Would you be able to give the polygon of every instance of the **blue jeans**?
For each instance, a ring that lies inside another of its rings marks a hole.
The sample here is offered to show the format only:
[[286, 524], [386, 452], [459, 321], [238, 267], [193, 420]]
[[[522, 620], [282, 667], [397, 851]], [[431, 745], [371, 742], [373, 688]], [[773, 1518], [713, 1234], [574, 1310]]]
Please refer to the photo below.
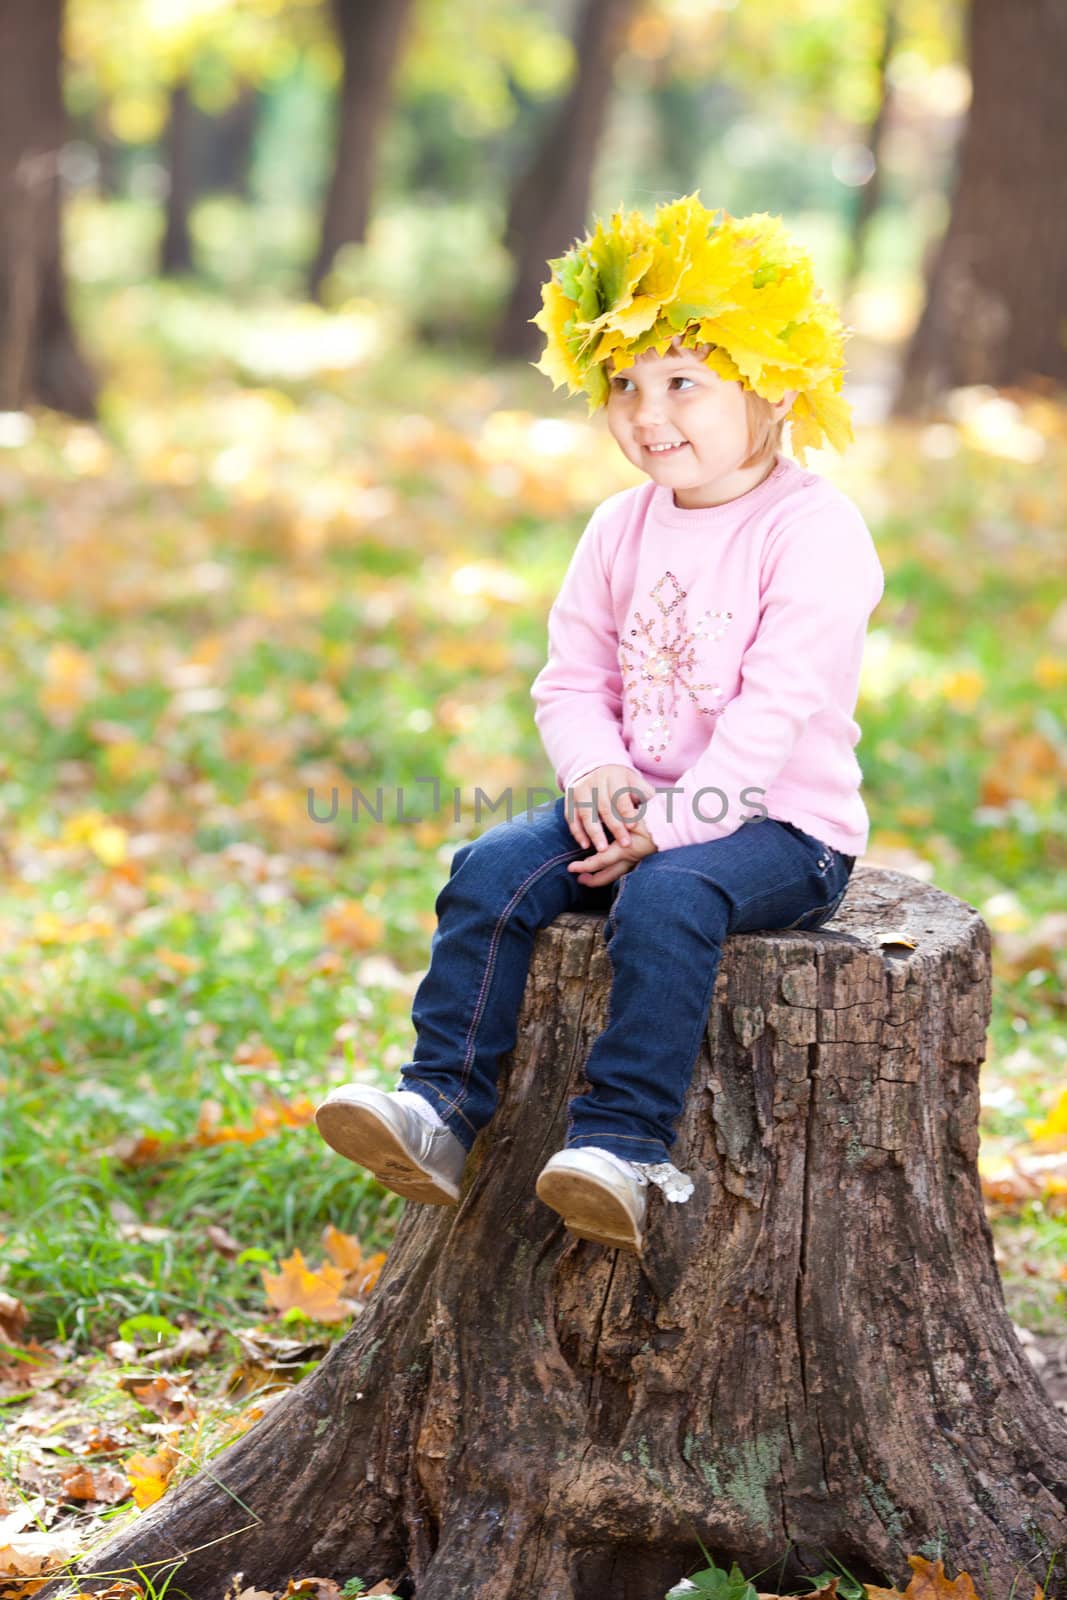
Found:
[[667, 1161], [707, 1023], [724, 940], [730, 935], [758, 930], [817, 929], [834, 915], [847, 887], [854, 860], [791, 823], [751, 817], [728, 837], [650, 854], [610, 885], [584, 887], [566, 865], [596, 851], [578, 846], [565, 820], [565, 797], [561, 795], [459, 846], [436, 902], [430, 964], [413, 997], [412, 1018], [418, 1036], [412, 1062], [404, 1066], [395, 1087], [414, 1090], [431, 1102], [467, 1151], [496, 1110], [499, 1060], [514, 1047], [535, 934], [565, 911], [608, 911], [602, 930], [613, 973], [608, 1023], [592, 1045], [583, 1069], [591, 1088], [569, 1101], [565, 1146], [593, 1145], [639, 1162]]

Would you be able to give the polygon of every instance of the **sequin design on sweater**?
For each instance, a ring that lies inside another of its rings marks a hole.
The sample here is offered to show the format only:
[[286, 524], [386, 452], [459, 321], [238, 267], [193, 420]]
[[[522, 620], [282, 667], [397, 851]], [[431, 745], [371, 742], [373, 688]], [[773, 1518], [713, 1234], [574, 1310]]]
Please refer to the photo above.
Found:
[[[674, 737], [680, 694], [686, 693], [700, 712], [713, 717], [721, 715], [723, 688], [717, 683], [691, 681], [700, 667], [698, 644], [720, 640], [732, 620], [731, 612], [705, 610], [690, 629], [685, 606], [687, 594], [673, 573], [666, 570], [649, 593], [660, 615], [646, 619], [635, 609], [619, 644], [620, 672], [638, 737], [653, 761], [660, 762]], [[701, 703], [697, 696], [705, 693], [713, 697], [711, 703]]]

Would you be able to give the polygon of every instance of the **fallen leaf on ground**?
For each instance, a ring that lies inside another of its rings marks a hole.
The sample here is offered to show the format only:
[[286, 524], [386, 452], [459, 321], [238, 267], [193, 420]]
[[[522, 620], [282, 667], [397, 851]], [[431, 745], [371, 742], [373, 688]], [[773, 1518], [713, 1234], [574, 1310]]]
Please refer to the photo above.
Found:
[[205, 1231], [205, 1236], [214, 1248], [227, 1258], [233, 1258], [241, 1252], [242, 1246], [226, 1229], [219, 1225], [209, 1225]]
[[231, 1575], [230, 1582], [223, 1600], [276, 1600], [274, 1593], [251, 1587], [244, 1587], [244, 1572], [237, 1572]]
[[83, 1464], [67, 1469], [61, 1476], [64, 1498], [71, 1501], [113, 1504], [127, 1498], [129, 1491], [128, 1481], [124, 1473], [115, 1468], [105, 1466], [93, 1469]]
[[373, 949], [380, 944], [383, 934], [383, 924], [380, 918], [367, 911], [360, 901], [350, 900], [337, 903], [323, 914], [323, 929], [327, 942], [332, 945], [355, 951]]
[[118, 1386], [130, 1393], [143, 1405], [163, 1420], [169, 1422], [178, 1422], [190, 1420], [196, 1416], [198, 1408], [196, 1398], [187, 1385], [179, 1383], [174, 1379], [160, 1375], [148, 1381], [133, 1375], [123, 1375], [118, 1378]]
[[169, 1445], [164, 1445], [150, 1457], [138, 1452], [124, 1464], [133, 1498], [140, 1509], [144, 1509], [156, 1502], [164, 1494], [179, 1459], [177, 1454]]
[[358, 1237], [344, 1233], [332, 1224], [328, 1224], [323, 1232], [322, 1239], [324, 1249], [334, 1262], [346, 1275], [346, 1289], [351, 1295], [364, 1296], [374, 1288], [386, 1259], [386, 1252], [380, 1251], [369, 1257], [365, 1257]]
[[139, 1359], [152, 1366], [169, 1367], [190, 1359], [207, 1356], [211, 1348], [211, 1339], [198, 1329], [186, 1328], [181, 1330], [176, 1340], [170, 1345], [143, 1352]]
[[21, 1301], [6, 1293], [0, 1291], [0, 1338], [12, 1342], [17, 1342], [28, 1320], [28, 1314]]
[[302, 1126], [311, 1122], [314, 1115], [314, 1104], [305, 1096], [299, 1096], [290, 1102], [275, 1098], [254, 1108], [252, 1126], [222, 1125], [223, 1110], [217, 1101], [206, 1099], [201, 1105], [194, 1144], [211, 1145], [227, 1142], [253, 1143], [284, 1128]]
[[360, 1308], [352, 1301], [341, 1297], [346, 1275], [336, 1266], [324, 1265], [317, 1270], [308, 1266], [300, 1250], [296, 1249], [291, 1256], [281, 1262], [281, 1272], [273, 1275], [262, 1269], [262, 1276], [269, 1302], [277, 1310], [283, 1312], [296, 1308], [314, 1320], [322, 1322], [339, 1322], [353, 1315]]
[[0, 1576], [36, 1577], [51, 1570], [75, 1554], [82, 1537], [80, 1529], [68, 1527], [44, 1532], [18, 1532], [8, 1538], [0, 1531]]

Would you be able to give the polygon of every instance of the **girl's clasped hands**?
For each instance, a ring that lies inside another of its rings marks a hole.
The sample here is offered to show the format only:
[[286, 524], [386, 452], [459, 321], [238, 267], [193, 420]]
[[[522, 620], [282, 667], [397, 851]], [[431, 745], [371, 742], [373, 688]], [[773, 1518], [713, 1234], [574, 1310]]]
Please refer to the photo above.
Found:
[[629, 871], [644, 857], [656, 851], [657, 847], [638, 813], [640, 805], [633, 795], [650, 800], [656, 792], [630, 767], [614, 763], [594, 769], [569, 786], [565, 815], [568, 826], [577, 843], [585, 848], [595, 847], [597, 854], [568, 864], [568, 869], [586, 887], [598, 887], [609, 884]]

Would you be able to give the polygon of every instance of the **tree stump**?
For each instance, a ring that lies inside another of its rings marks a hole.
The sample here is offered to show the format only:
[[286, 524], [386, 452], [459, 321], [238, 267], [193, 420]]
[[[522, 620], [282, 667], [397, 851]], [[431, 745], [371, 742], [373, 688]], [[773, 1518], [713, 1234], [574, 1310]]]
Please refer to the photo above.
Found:
[[834, 921], [821, 931], [744, 934], [728, 940], [673, 1159], [697, 1184], [690, 1201], [670, 1205], [651, 1187], [644, 1258], [575, 1238], [533, 1192], [537, 1172], [562, 1142], [566, 1099], [586, 1086], [581, 1064], [605, 1020], [611, 971], [598, 914], [566, 914], [538, 935], [514, 1051], [502, 1062], [499, 1111], [471, 1152], [458, 1210], [409, 1203], [379, 1282], [360, 1318], [319, 1367], [203, 1473], [171, 1493], [92, 1560], [96, 1571], [188, 1555], [174, 1587], [213, 1600], [236, 1569], [254, 1586], [279, 1587], [295, 1572], [375, 1582], [407, 1572], [415, 1600], [656, 1600], [710, 1554], [780, 1589], [838, 1559], [860, 1580], [907, 1586], [909, 1552], [943, 1559], [947, 1573], [969, 1571], [983, 1600], [1028, 1599], [1058, 1556], [1046, 1594], [1063, 1597], [1067, 1530], [1067, 1427], [1044, 1394], [1007, 1317], [977, 1175], [979, 1078], [991, 1003], [990, 933], [975, 908], [898, 872], [859, 868]]

